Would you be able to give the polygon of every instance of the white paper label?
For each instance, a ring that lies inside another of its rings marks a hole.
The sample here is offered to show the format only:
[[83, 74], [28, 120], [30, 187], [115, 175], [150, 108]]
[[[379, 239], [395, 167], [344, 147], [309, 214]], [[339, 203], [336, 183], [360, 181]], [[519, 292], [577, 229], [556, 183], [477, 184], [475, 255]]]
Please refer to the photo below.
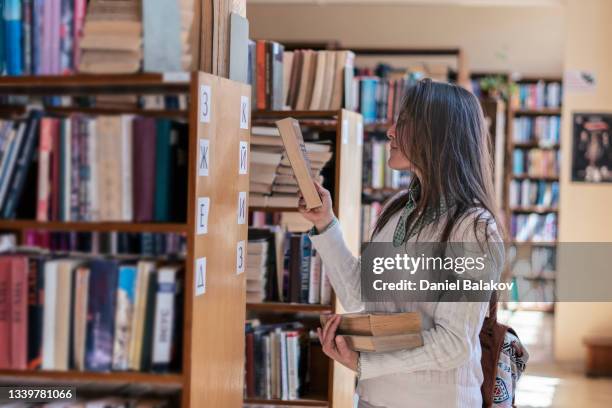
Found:
[[189, 82], [190, 78], [190, 76], [189, 72], [180, 71], [176, 71], [174, 72], [164, 72], [162, 75], [162, 82], [167, 83], [185, 83]]
[[359, 146], [363, 145], [364, 134], [363, 131], [363, 123], [361, 122], [357, 122], [357, 143]]
[[239, 192], [238, 203], [238, 224], [241, 225], [246, 223], [247, 204], [246, 201], [247, 193], [245, 192]]
[[239, 150], [239, 174], [247, 174], [248, 170], [248, 142], [242, 141], [240, 141]]
[[249, 127], [249, 122], [250, 104], [249, 97], [245, 96], [241, 96], [240, 113], [240, 128], [243, 129], [248, 129]]
[[349, 140], [349, 123], [347, 119], [344, 119], [342, 122], [342, 144], [348, 144]]
[[206, 85], [200, 85], [200, 123], [209, 123], [211, 115], [211, 107], [212, 97], [211, 90], [210, 86]]
[[237, 255], [236, 263], [237, 267], [236, 268], [236, 274], [240, 274], [244, 272], [245, 270], [246, 254], [246, 250], [245, 241], [243, 240], [244, 241], [239, 241], [237, 244], [237, 252], [236, 257]]
[[204, 257], [202, 258], [197, 258], [195, 266], [195, 280], [194, 284], [195, 288], [195, 296], [199, 296], [205, 293], [206, 289], [206, 258]]
[[198, 166], [198, 176], [209, 176], [209, 139], [199, 139], [199, 143]]
[[576, 92], [577, 93], [591, 93], [595, 91], [597, 87], [597, 84], [595, 72], [586, 70], [568, 70], [564, 72], [563, 84], [564, 90], [568, 93]]
[[196, 234], [198, 235], [207, 234], [208, 219], [210, 203], [209, 197], [199, 197], [197, 202], [196, 213], [196, 221], [197, 229]]

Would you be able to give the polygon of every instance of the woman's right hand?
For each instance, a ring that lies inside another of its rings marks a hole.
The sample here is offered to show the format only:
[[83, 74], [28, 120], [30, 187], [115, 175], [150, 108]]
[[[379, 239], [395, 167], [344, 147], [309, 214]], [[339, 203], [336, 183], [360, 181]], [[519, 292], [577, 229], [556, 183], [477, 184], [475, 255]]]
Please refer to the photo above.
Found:
[[333, 206], [330, 192], [319, 184], [318, 182], [314, 182], [315, 186], [318, 192], [322, 202], [322, 206], [317, 208], [311, 209], [310, 210], [306, 209], [305, 202], [300, 191], [299, 194], [299, 203], [298, 210], [304, 217], [304, 218], [313, 223], [317, 231], [321, 231], [331, 223], [334, 219]]

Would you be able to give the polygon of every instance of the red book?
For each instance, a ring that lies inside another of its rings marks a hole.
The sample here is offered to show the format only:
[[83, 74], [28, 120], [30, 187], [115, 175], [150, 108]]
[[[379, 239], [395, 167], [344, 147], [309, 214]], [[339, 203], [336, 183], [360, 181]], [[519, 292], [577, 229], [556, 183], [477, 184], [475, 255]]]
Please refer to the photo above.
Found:
[[267, 109], [266, 100], [266, 41], [265, 40], [257, 40], [256, 45], [256, 75], [257, 97], [256, 106], [258, 110], [263, 110]]
[[132, 162], [133, 170], [133, 180], [132, 184], [133, 192], [133, 208], [134, 220], [137, 222], [147, 222], [153, 220], [155, 186], [156, 150], [156, 122], [154, 118], [139, 117], [134, 119], [133, 124], [133, 147], [134, 145]]
[[247, 333], [245, 341], [246, 343], [246, 380], [245, 378], [246, 386], [246, 393], [248, 398], [252, 398], [256, 397], [255, 392], [255, 375], [254, 352], [254, 337], [253, 333]]
[[28, 283], [27, 279], [28, 269], [28, 261], [26, 257], [11, 257], [11, 287], [10, 291], [11, 305], [11, 365], [13, 369], [25, 370], [27, 366], [27, 311], [28, 307], [27, 302], [27, 295]]
[[10, 346], [10, 293], [11, 261], [10, 257], [0, 257], [0, 369], [11, 369]]

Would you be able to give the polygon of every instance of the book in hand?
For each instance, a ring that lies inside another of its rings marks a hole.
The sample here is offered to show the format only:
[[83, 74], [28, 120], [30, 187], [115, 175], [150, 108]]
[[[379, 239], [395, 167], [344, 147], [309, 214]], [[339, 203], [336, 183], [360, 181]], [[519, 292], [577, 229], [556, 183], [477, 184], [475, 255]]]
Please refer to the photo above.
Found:
[[276, 122], [278, 128], [290, 163], [295, 175], [298, 185], [303, 195], [307, 210], [323, 206], [321, 200], [313, 180], [311, 167], [306, 148], [298, 121], [292, 118], [286, 118]]
[[405, 334], [400, 334], [381, 336], [341, 335], [346, 340], [347, 344], [352, 350], [360, 352], [387, 352], [401, 350], [411, 349], [419, 347], [423, 345], [423, 339], [421, 333], [409, 333]]
[[[419, 313], [413, 312], [405, 312], [403, 313], [357, 313], [343, 314], [341, 322], [338, 328], [338, 333], [343, 334], [367, 336], [384, 336], [409, 333], [417, 333], [421, 331], [421, 318]], [[333, 314], [321, 314], [320, 319], [322, 326], [324, 327]]]
[[[406, 312], [404, 313], [358, 313], [342, 315], [342, 319], [338, 328], [338, 334], [342, 335], [351, 349], [361, 352], [383, 352], [417, 348], [423, 345], [423, 341], [421, 333], [421, 319], [419, 314], [414, 312]], [[326, 324], [332, 315], [323, 313], [320, 318], [322, 326]]]

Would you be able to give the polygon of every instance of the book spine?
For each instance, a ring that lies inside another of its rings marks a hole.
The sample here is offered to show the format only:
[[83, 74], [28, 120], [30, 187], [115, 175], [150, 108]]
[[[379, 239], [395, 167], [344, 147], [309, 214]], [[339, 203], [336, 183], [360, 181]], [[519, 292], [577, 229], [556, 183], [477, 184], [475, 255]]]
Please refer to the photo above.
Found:
[[22, 9], [20, 0], [5, 0], [4, 8], [3, 12], [4, 28], [6, 63], [6, 70], [8, 75], [15, 76], [22, 75], [23, 71], [22, 62]]
[[85, 367], [85, 341], [86, 331], [87, 309], [87, 303], [89, 288], [89, 269], [83, 267], [76, 269], [74, 279], [75, 279], [73, 319], [74, 323], [73, 336], [73, 345], [72, 349], [73, 355], [74, 368], [82, 371]]
[[44, 288], [43, 261], [38, 259], [30, 259], [29, 263], [28, 284], [28, 360], [27, 366], [28, 370], [34, 370], [40, 368], [42, 361], [42, 346], [43, 310]]
[[24, 75], [28, 75], [32, 74], [32, 32], [33, 28], [32, 24], [33, 0], [22, 0], [22, 17], [23, 21], [22, 25], [23, 35], [22, 33], [23, 49], [23, 69]]
[[273, 43], [272, 50], [272, 99], [272, 110], [282, 110], [284, 106], [284, 85], [283, 87], [284, 79], [284, 64], [283, 62], [284, 46], [278, 43]]
[[107, 371], [111, 369], [112, 361], [115, 307], [115, 296], [117, 285], [118, 268], [116, 263], [111, 261], [91, 261], [90, 266], [90, 282], [88, 298], [87, 329], [86, 337], [85, 366], [87, 370], [96, 371]]
[[27, 258], [23, 257], [12, 258], [11, 281], [11, 291], [10, 289], [11, 306], [11, 365], [13, 369], [21, 370], [25, 370], [27, 366], [27, 313], [28, 307], [27, 302], [28, 286], [27, 281], [28, 265]]
[[254, 353], [254, 336], [252, 332], [246, 334], [245, 338], [246, 350], [246, 377], [245, 381], [246, 385], [246, 396], [249, 398], [253, 398], [256, 396], [255, 391], [255, 376]]
[[133, 169], [132, 158], [132, 136], [133, 138], [132, 125], [133, 120], [131, 116], [124, 116], [122, 119], [121, 144], [121, 169], [120, 180], [121, 188], [120, 192], [121, 210], [120, 219], [124, 221], [133, 221], [133, 180], [132, 175]]
[[136, 277], [136, 268], [132, 266], [122, 266], [119, 270], [117, 293], [116, 297], [115, 326], [112, 369], [122, 371], [127, 370], [129, 365], [129, 356], [130, 344], [132, 340], [132, 318], [134, 306], [135, 287]]
[[10, 292], [11, 284], [10, 280], [11, 276], [11, 263], [10, 258], [0, 258], [0, 369], [11, 369], [11, 361], [10, 346], [11, 348], [10, 335], [11, 332], [10, 327]]
[[60, 11], [60, 21], [59, 66], [59, 73], [66, 75], [72, 73], [73, 69], [73, 42], [74, 36], [73, 32], [74, 26], [74, 0], [61, 0]]
[[308, 303], [312, 304], [316, 304], [320, 303], [321, 269], [321, 258], [319, 254], [313, 249], [313, 253], [311, 258], [310, 267], [309, 285], [308, 294]]
[[43, 339], [42, 358], [41, 369], [52, 370], [56, 368], [54, 356], [55, 350], [55, 333], [56, 311], [56, 299], [58, 282], [57, 269], [57, 264], [54, 262], [47, 262], [44, 267], [44, 302], [43, 309], [44, 313], [43, 320]]
[[256, 45], [256, 83], [257, 91], [256, 106], [258, 110], [263, 110], [267, 109], [266, 98], [266, 43], [264, 40], [257, 40]]
[[171, 269], [161, 269], [158, 274], [156, 301], [153, 340], [152, 369], [155, 371], [167, 371], [171, 360], [171, 353], [173, 325], [174, 307], [176, 288], [176, 271]]
[[32, 163], [37, 140], [38, 119], [34, 118], [30, 118], [25, 134], [25, 138], [23, 151], [17, 161], [13, 181], [11, 185], [9, 193], [7, 195], [7, 200], [3, 209], [3, 218], [14, 218], [16, 214], [17, 203], [18, 203], [21, 197], [29, 168]]
[[155, 168], [154, 199], [154, 220], [160, 222], [169, 221], [169, 197], [170, 169], [170, 138], [171, 130], [169, 121], [164, 119], [158, 119], [156, 127], [156, 147], [154, 164]]
[[70, 220], [79, 221], [79, 189], [81, 184], [80, 173], [80, 149], [79, 138], [81, 118], [78, 116], [73, 116], [67, 120], [71, 122], [69, 139], [71, 153], [70, 158], [70, 204], [67, 211], [70, 213]]
[[16, 165], [23, 152], [22, 150], [23, 140], [25, 137], [26, 122], [20, 122], [17, 128], [16, 134], [14, 141], [11, 145], [8, 157], [6, 158], [7, 162], [7, 166], [5, 168], [3, 162], [3, 173], [0, 188], [0, 208], [4, 207], [5, 202], [9, 188], [13, 179], [13, 175], [15, 171]]
[[80, 43], [83, 33], [84, 23], [86, 11], [87, 0], [74, 0], [74, 23], [73, 27], [72, 68], [76, 71], [79, 65], [81, 56]]
[[281, 374], [281, 399], [285, 400], [289, 399], [288, 369], [287, 342], [287, 336], [285, 332], [280, 332], [280, 346]]
[[310, 276], [310, 267], [311, 261], [312, 245], [310, 240], [307, 234], [303, 234], [301, 240], [302, 238], [302, 247], [300, 263], [300, 303], [308, 303], [309, 298]]

